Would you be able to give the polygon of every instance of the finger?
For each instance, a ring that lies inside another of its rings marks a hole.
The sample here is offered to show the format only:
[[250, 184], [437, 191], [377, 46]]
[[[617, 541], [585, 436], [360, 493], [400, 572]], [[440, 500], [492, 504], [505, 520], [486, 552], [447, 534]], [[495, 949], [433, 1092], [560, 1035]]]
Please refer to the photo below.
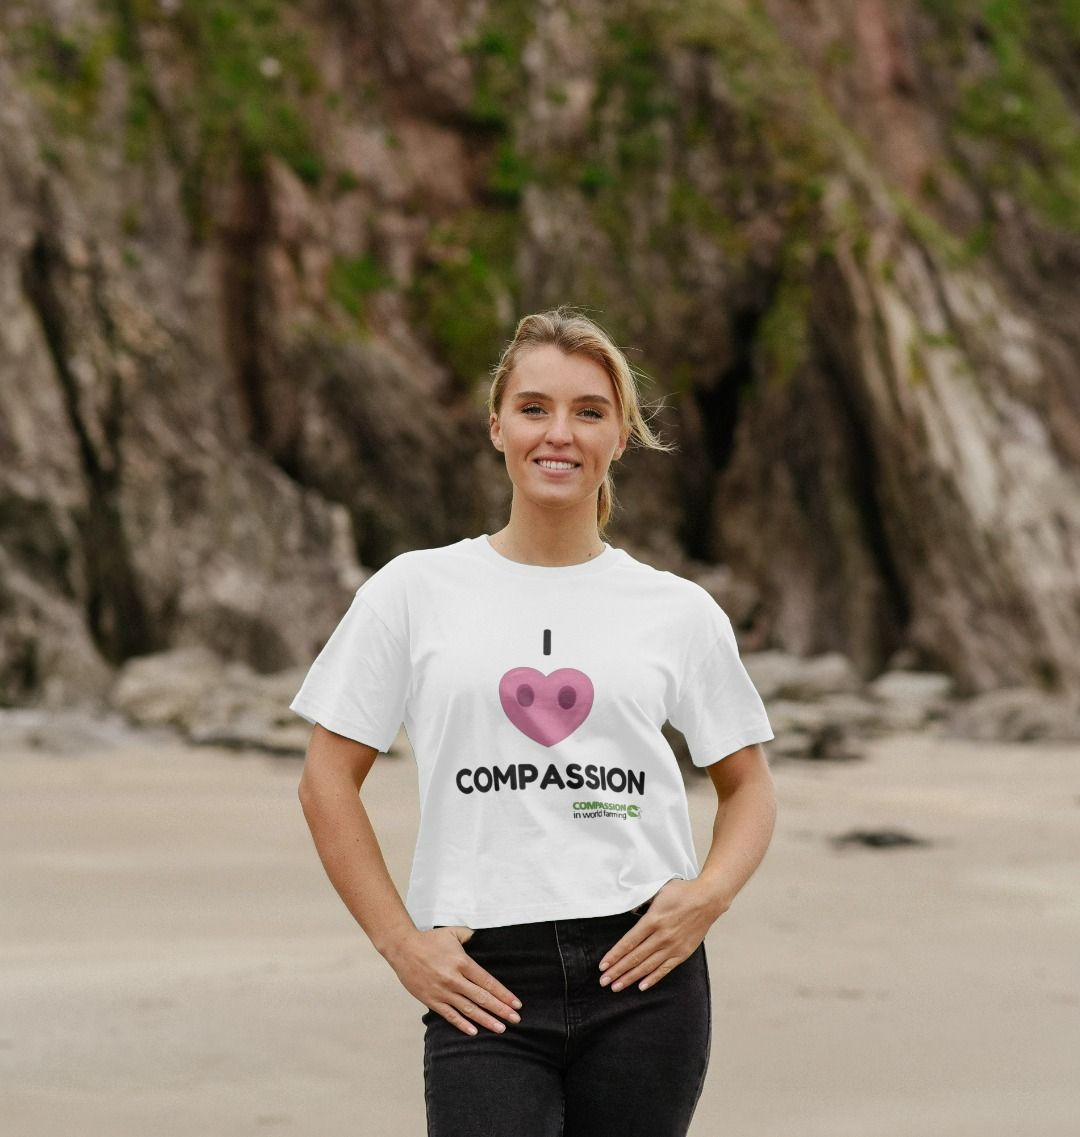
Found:
[[[463, 994], [453, 993], [450, 997], [453, 1002], [437, 1001], [431, 1004], [431, 1008], [441, 1015], [452, 1025], [466, 1034], [473, 1035], [478, 1034], [478, 1024], [495, 1033], [504, 1033], [506, 1025], [479, 1006], [476, 1001]], [[481, 998], [484, 993], [479, 991]]]
[[[501, 1033], [505, 1032], [507, 1024], [486, 1011], [474, 1000], [466, 996], [459, 995], [455, 999], [455, 1008], [470, 1027], [473, 1022], [496, 1033]], [[476, 1034], [475, 1028], [468, 1033]]]
[[430, 1008], [442, 1016], [449, 1023], [464, 1033], [470, 1035], [478, 1034], [478, 1028], [451, 1005], [437, 1000]]
[[[463, 977], [465, 987], [458, 987], [458, 994], [467, 999], [481, 1011], [487, 1013], [488, 1019], [493, 1015], [499, 1015], [510, 1022], [521, 1022], [521, 1015], [486, 989]], [[466, 1010], [466, 1013], [478, 1022], [483, 1021], [485, 1026], [491, 1026], [487, 1019], [481, 1020]]]
[[639, 923], [613, 945], [605, 954], [599, 962], [599, 970], [606, 974], [621, 964], [625, 967], [625, 958], [644, 942], [652, 934], [650, 930], [641, 928]]
[[521, 1021], [516, 1009], [521, 1007], [521, 1001], [492, 974], [470, 958], [468, 963], [462, 970], [463, 977], [476, 987], [480, 988], [480, 992], [470, 992], [473, 998], [488, 1010], [514, 1022]]
[[634, 983], [649, 976], [671, 958], [665, 949], [657, 949], [615, 978], [610, 986], [613, 991], [621, 990]]
[[640, 990], [645, 990], [654, 986], [670, 973], [681, 961], [668, 958], [649, 974], [645, 976], [638, 982], [635, 980], [629, 980], [629, 982], [637, 982], [637, 985]]
[[626, 937], [618, 942], [601, 960], [601, 964], [608, 963], [602, 970], [600, 983], [606, 986], [637, 964], [649, 954], [657, 949], [655, 943], [651, 944], [652, 932], [644, 930], [631, 940]]

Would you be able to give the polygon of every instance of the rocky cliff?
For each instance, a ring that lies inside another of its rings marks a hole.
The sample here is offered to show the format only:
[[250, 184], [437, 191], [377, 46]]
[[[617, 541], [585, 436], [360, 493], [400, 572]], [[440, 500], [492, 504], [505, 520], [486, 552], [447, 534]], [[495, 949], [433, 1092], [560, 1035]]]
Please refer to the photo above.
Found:
[[486, 371], [520, 314], [562, 301], [588, 307], [630, 351], [677, 452], [624, 458], [612, 541], [687, 574], [724, 564], [718, 592], [751, 647], [847, 654], [865, 679], [897, 659], [949, 672], [966, 693], [1012, 684], [1075, 693], [1080, 687], [1080, 18], [1075, 0], [576, 0], [234, 0], [5, 0], [0, 26], [0, 704], [104, 695], [123, 661], [167, 648], [205, 646], [266, 673], [310, 660], [368, 569], [403, 550], [501, 526], [508, 501], [504, 474], [485, 434]]

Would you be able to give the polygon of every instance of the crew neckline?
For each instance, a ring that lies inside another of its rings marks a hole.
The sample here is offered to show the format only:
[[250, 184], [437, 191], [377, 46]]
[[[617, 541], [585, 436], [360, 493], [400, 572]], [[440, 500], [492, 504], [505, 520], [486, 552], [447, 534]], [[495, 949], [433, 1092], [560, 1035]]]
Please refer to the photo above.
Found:
[[485, 533], [470, 539], [473, 548], [483, 559], [505, 571], [531, 576], [563, 577], [583, 575], [605, 570], [616, 562], [620, 551], [603, 540], [603, 550], [590, 560], [567, 565], [550, 566], [529, 564], [512, 560], [494, 549], [489, 539], [489, 534]]

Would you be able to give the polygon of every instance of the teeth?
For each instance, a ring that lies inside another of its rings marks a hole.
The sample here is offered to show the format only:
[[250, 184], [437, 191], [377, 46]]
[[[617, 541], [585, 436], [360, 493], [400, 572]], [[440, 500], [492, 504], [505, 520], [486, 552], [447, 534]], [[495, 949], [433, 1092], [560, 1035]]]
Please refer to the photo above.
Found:
[[557, 469], [571, 469], [575, 467], [575, 463], [551, 460], [538, 460], [538, 464], [548, 468]]

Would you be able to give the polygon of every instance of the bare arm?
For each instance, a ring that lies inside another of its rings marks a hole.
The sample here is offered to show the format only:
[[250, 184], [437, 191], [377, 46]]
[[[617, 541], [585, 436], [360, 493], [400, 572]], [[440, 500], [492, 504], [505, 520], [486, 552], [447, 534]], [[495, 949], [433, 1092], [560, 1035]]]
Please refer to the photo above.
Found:
[[511, 992], [464, 951], [468, 928], [417, 929], [394, 884], [359, 792], [379, 753], [376, 749], [316, 725], [309, 744], [297, 795], [325, 871], [345, 905], [409, 992], [465, 1033], [477, 1033], [470, 1019], [497, 1032], [506, 1028], [496, 1015], [513, 1022], [520, 1020], [513, 1007], [522, 1005]]
[[777, 808], [774, 783], [762, 745], [755, 742], [706, 767], [715, 787], [718, 799], [711, 847], [697, 879], [714, 899], [717, 917], [725, 912], [764, 858], [774, 830]]
[[379, 753], [374, 747], [354, 741], [316, 724], [311, 738], [298, 790], [299, 801], [325, 871], [342, 900], [377, 949], [386, 958], [401, 939], [417, 931], [391, 878], [369, 817], [358, 794]]
[[671, 879], [661, 888], [647, 912], [600, 960], [600, 983], [617, 992], [633, 982], [653, 986], [695, 951], [716, 919], [729, 908], [734, 898], [759, 865], [771, 840], [776, 814], [775, 788], [763, 749], [756, 743], [734, 752], [706, 767], [717, 791], [718, 802], [710, 851], [698, 876], [690, 881]]

